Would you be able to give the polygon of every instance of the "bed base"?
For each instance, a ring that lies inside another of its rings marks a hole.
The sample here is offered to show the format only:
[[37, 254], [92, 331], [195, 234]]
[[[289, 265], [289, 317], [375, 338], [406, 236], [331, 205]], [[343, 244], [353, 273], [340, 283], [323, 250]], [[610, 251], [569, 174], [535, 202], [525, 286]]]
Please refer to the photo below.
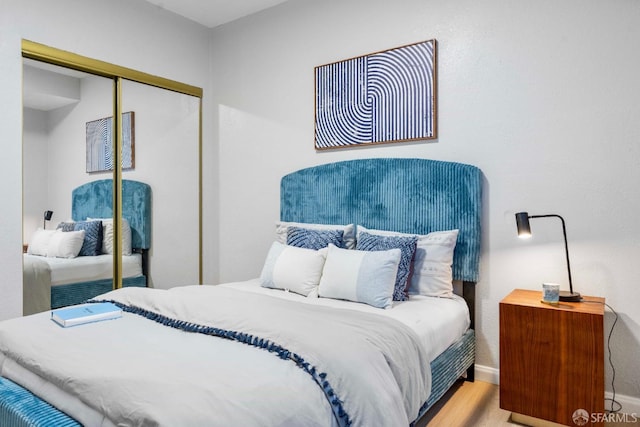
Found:
[[[51, 292], [51, 309], [55, 309], [63, 307], [82, 303], [96, 296], [113, 290], [113, 280], [110, 278], [87, 282], [74, 283], [52, 287]], [[146, 287], [147, 283], [146, 276], [142, 275], [137, 277], [123, 278], [123, 287]]]
[[[464, 281], [462, 291], [462, 297], [466, 303], [469, 311], [470, 323], [469, 328], [475, 332], [475, 316], [476, 294], [475, 288], [476, 284], [475, 282]], [[467, 369], [466, 376], [466, 380], [470, 382], [474, 382], [475, 378], [475, 338], [472, 344], [474, 357], [471, 364]]]
[[64, 413], [58, 410], [46, 402], [40, 399], [27, 390], [7, 379], [0, 377], [0, 425], [4, 427], [45, 427], [49, 426], [64, 427], [81, 427], [81, 424]]
[[462, 338], [453, 344], [431, 362], [432, 380], [432, 387], [430, 396], [420, 410], [418, 418], [411, 425], [413, 426], [450, 388], [454, 384], [470, 370], [474, 367], [475, 353], [475, 330], [469, 329]]

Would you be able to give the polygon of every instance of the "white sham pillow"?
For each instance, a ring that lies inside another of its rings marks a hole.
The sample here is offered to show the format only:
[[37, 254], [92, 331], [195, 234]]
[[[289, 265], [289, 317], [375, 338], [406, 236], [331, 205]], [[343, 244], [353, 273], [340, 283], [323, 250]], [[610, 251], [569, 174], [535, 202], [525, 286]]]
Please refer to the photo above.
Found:
[[357, 225], [358, 234], [363, 231], [372, 234], [387, 236], [418, 236], [417, 244], [413, 262], [412, 273], [408, 291], [409, 295], [420, 295], [451, 298], [453, 294], [453, 276], [452, 271], [453, 257], [459, 231], [457, 229], [433, 232], [425, 235], [420, 235], [370, 229]]
[[355, 233], [355, 224], [343, 225], [313, 224], [308, 223], [276, 221], [276, 241], [283, 244], [287, 244], [288, 227], [294, 226], [295, 227], [317, 230], [339, 230], [343, 231], [343, 240], [344, 244], [347, 249], [355, 249], [356, 244]]
[[65, 232], [58, 230], [53, 233], [49, 242], [47, 253], [47, 257], [68, 258], [73, 258], [77, 257], [83, 245], [85, 234], [85, 230]]
[[320, 281], [326, 256], [326, 249], [316, 250], [285, 245], [276, 241], [270, 247], [260, 278], [261, 286], [268, 288], [282, 289], [300, 294], [306, 296], [316, 290]]
[[27, 254], [32, 255], [47, 256], [48, 247], [51, 239], [56, 230], [47, 230], [40, 228], [37, 229], [28, 245]]
[[327, 250], [327, 255], [318, 290], [319, 297], [345, 300], [363, 303], [379, 308], [390, 308], [393, 303], [393, 295], [401, 253], [400, 249], [394, 249], [383, 251], [364, 251], [352, 249], [341, 249], [330, 243]]
[[[114, 249], [113, 240], [114, 230], [112, 218], [87, 218], [87, 221], [101, 220], [103, 225], [103, 231], [102, 254], [113, 254]], [[122, 217], [122, 255], [127, 256], [132, 255], [132, 239], [131, 234], [132, 234], [130, 225], [126, 219]]]

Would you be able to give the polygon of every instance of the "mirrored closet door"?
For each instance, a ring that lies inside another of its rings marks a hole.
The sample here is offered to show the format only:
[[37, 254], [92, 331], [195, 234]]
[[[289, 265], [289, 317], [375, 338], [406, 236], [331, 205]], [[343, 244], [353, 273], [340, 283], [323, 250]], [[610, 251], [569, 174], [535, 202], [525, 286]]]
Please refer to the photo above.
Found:
[[[166, 288], [178, 285], [199, 283], [199, 248], [197, 243], [199, 239], [199, 175], [198, 171], [199, 157], [199, 99], [193, 96], [128, 80], [122, 80], [122, 98], [123, 124], [127, 135], [131, 133], [129, 121], [134, 122], [135, 143], [122, 152], [135, 158], [135, 167], [122, 170], [122, 179], [147, 183], [153, 189], [151, 214], [152, 238], [148, 260], [148, 281], [151, 287]], [[123, 253], [123, 270], [126, 266], [125, 247]], [[126, 209], [128, 201], [124, 200], [122, 208]], [[124, 158], [125, 164], [130, 165], [130, 159]], [[124, 197], [127, 189], [123, 185]]]
[[23, 168], [24, 315], [80, 302], [111, 289], [123, 286], [146, 286], [162, 288], [201, 282], [201, 191], [200, 187], [201, 117], [201, 89], [23, 40], [24, 100]]

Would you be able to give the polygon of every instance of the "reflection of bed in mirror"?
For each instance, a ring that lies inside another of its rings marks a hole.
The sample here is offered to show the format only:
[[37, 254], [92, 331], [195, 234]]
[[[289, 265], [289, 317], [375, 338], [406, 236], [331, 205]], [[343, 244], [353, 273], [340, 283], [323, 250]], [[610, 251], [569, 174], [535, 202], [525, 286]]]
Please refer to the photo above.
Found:
[[[113, 187], [111, 178], [87, 183], [72, 190], [72, 222], [61, 223], [56, 230], [38, 230], [34, 236], [39, 241], [32, 241], [24, 258], [23, 285], [23, 310], [26, 315], [79, 303], [112, 289], [113, 283], [113, 223]], [[122, 274], [124, 286], [146, 287], [147, 283], [147, 253], [150, 247], [151, 233], [151, 189], [148, 184], [131, 180], [122, 180], [123, 241]], [[80, 245], [78, 256], [72, 256]], [[56, 250], [47, 252], [54, 245]]]

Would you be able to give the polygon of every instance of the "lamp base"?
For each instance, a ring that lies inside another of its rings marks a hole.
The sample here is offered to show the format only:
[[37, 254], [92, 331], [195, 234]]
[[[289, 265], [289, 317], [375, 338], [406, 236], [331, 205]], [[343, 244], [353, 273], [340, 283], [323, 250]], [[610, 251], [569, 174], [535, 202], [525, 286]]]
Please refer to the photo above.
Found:
[[579, 293], [566, 291], [560, 291], [559, 296], [559, 300], [565, 302], [579, 302], [583, 299]]

